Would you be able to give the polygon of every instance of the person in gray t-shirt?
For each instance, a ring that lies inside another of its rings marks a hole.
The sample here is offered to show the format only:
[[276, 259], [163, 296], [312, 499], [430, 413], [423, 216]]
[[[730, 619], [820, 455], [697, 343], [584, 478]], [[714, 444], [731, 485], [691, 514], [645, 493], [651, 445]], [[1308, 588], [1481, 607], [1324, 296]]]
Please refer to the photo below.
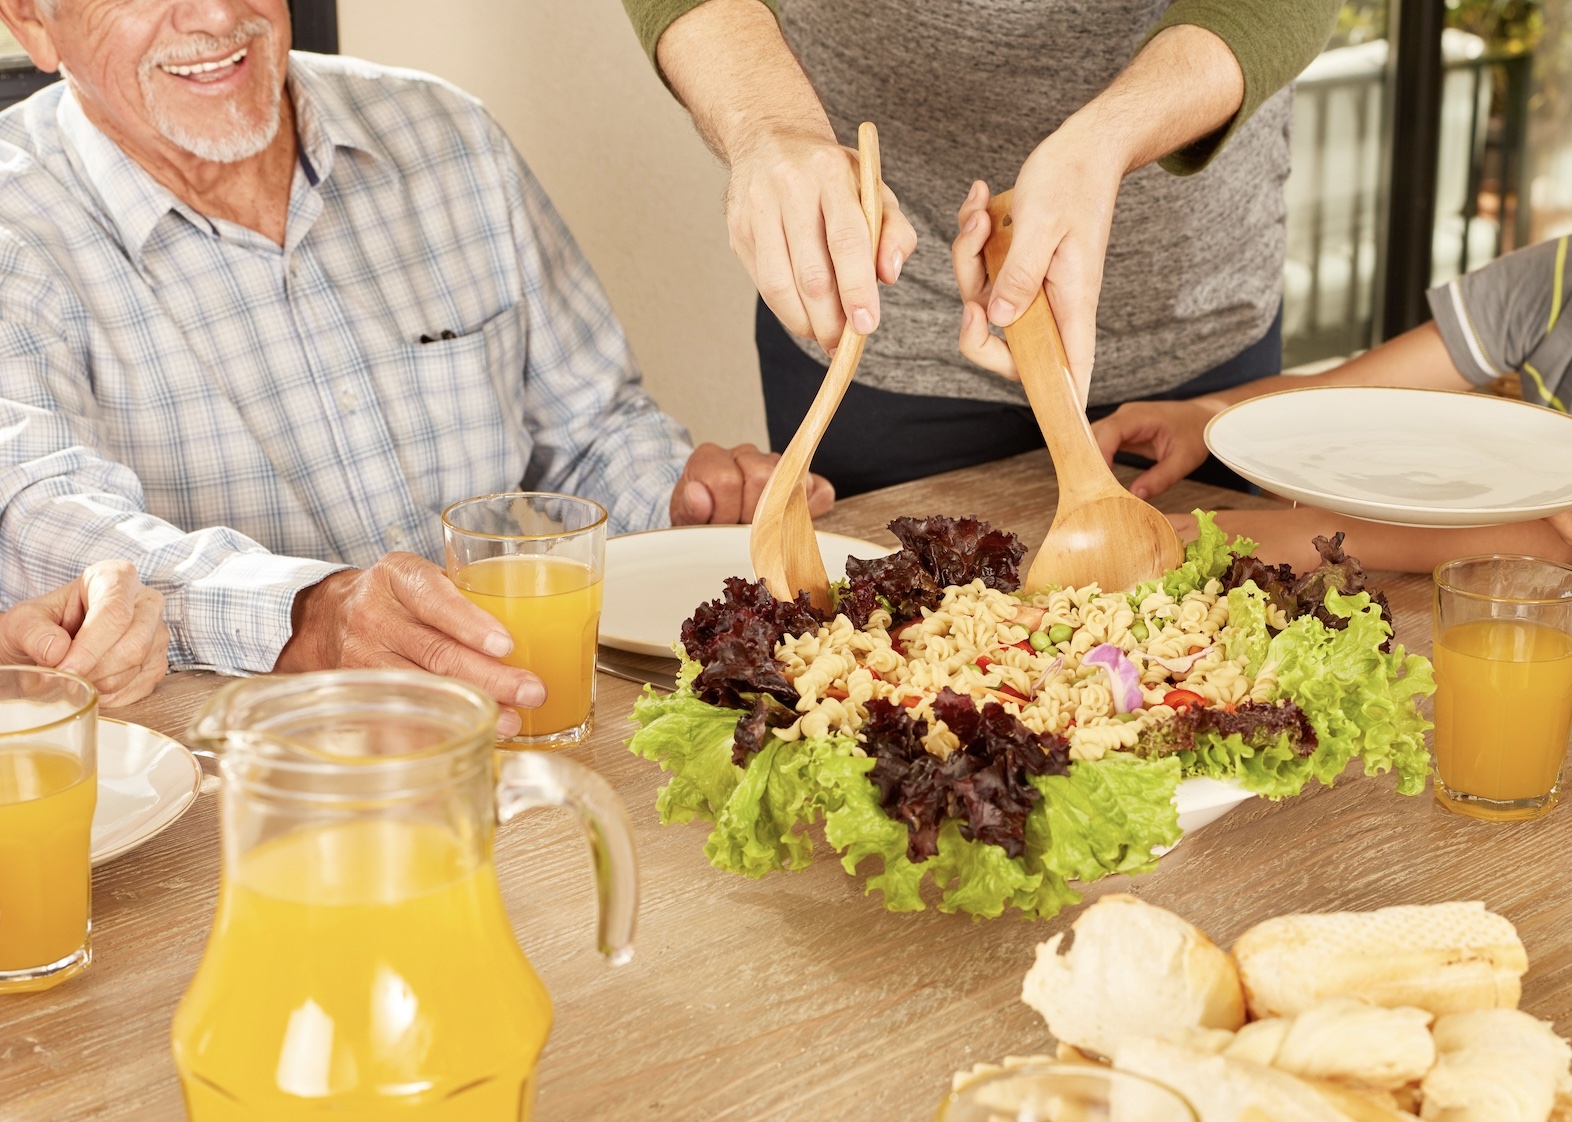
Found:
[[[814, 462], [846, 494], [1042, 446], [1020, 387], [990, 372], [987, 323], [1012, 323], [1039, 290], [1049, 295], [1083, 399], [1102, 412], [1132, 398], [1194, 395], [1280, 370], [1280, 310], [1291, 81], [1325, 44], [1340, 6], [1335, 0], [836, 0], [623, 0], [653, 61], [732, 174], [725, 207], [733, 247], [762, 294], [756, 332], [772, 446], [789, 440], [823, 378], [826, 356], [847, 321], [868, 338], [857, 376]], [[957, 212], [977, 179], [996, 191], [1013, 186], [1014, 243], [995, 292], [962, 292], [945, 249], [957, 233]], [[862, 119], [879, 127], [887, 214], [875, 269], [848, 153]]]
[[[1460, 391], [1484, 387], [1507, 373], [1520, 374], [1523, 399], [1566, 413], [1572, 398], [1572, 287], [1567, 261], [1570, 235], [1518, 250], [1427, 293], [1434, 320], [1380, 345], [1333, 370], [1313, 376], [1278, 376], [1184, 402], [1141, 402], [1127, 404], [1092, 427], [1106, 458], [1122, 448], [1155, 459], [1155, 465], [1132, 483], [1131, 490], [1144, 497], [1156, 496], [1205, 458], [1204, 428], [1209, 419], [1228, 406], [1262, 394], [1314, 386], [1395, 386]], [[1224, 511], [1218, 525], [1260, 542], [1260, 556], [1293, 563], [1297, 571], [1318, 563], [1310, 538], [1346, 530], [1345, 550], [1372, 570], [1428, 572], [1444, 560], [1479, 553], [1518, 553], [1572, 562], [1572, 512], [1547, 519], [1484, 528], [1432, 529], [1372, 523], [1301, 505], [1290, 511]], [[1180, 531], [1194, 537], [1194, 519], [1173, 517]]]

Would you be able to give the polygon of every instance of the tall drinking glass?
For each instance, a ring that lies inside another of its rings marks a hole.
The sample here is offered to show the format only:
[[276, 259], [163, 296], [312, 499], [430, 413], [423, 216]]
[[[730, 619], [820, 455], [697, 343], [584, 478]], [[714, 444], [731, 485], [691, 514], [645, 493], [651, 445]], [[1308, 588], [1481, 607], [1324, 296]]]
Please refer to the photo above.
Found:
[[448, 507], [442, 514], [448, 575], [462, 594], [502, 622], [514, 639], [514, 651], [502, 661], [533, 672], [544, 682], [547, 694], [544, 704], [534, 709], [518, 708], [522, 729], [508, 743], [553, 747], [579, 742], [591, 732], [595, 682], [595, 661], [601, 605], [607, 513], [590, 500], [548, 493], [506, 493], [463, 500]]
[[1127, 1072], [1084, 1063], [1041, 1063], [1005, 1069], [971, 1079], [950, 1094], [939, 1106], [936, 1122], [1153, 1122], [1196, 1122], [1196, 1114], [1177, 1092]]
[[1531, 819], [1547, 813], [1556, 805], [1572, 719], [1572, 566], [1526, 556], [1491, 555], [1461, 558], [1436, 567], [1434, 624], [1436, 799], [1450, 811], [1496, 821]]
[[97, 692], [75, 675], [38, 667], [0, 666], [0, 994], [47, 989], [82, 971], [90, 963], [91, 829], [97, 793], [96, 766]]

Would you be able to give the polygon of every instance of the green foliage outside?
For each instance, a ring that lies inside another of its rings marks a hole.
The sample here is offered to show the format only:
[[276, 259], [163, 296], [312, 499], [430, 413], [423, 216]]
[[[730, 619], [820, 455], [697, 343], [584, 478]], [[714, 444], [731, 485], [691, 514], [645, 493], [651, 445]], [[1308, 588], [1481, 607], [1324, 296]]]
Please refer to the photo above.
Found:
[[[1471, 32], [1486, 40], [1490, 55], [1514, 55], [1534, 51], [1544, 33], [1545, 25], [1544, 0], [1446, 0], [1446, 26]], [[1388, 0], [1350, 0], [1344, 4], [1330, 47], [1349, 46], [1386, 36], [1387, 31]]]

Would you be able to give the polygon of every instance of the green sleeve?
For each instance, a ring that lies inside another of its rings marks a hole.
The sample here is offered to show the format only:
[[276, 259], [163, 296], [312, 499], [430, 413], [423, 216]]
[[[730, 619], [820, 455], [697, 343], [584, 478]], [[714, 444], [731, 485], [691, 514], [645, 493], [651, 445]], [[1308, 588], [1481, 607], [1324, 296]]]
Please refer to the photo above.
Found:
[[[654, 65], [659, 69], [656, 59], [656, 50], [659, 39], [666, 29], [681, 16], [702, 4], [706, 0], [623, 0], [623, 5], [646, 53]], [[761, 0], [778, 19], [779, 13], [775, 0]]]
[[[1242, 70], [1245, 88], [1242, 106], [1227, 128], [1164, 158], [1160, 165], [1172, 173], [1186, 175], [1202, 170], [1260, 105], [1294, 80], [1322, 50], [1335, 27], [1342, 0], [1176, 0], [1147, 36], [1147, 41], [1166, 28], [1178, 25], [1195, 25], [1213, 32], [1230, 47]], [[635, 0], [625, 0], [632, 8]]]

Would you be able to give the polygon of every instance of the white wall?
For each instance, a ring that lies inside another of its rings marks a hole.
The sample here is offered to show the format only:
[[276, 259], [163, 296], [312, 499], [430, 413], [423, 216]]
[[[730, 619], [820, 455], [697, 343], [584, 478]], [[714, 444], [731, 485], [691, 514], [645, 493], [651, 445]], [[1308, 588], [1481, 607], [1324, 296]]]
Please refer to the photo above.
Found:
[[650, 67], [617, 0], [338, 0], [342, 52], [436, 73], [483, 99], [525, 156], [574, 233], [609, 293], [655, 398], [700, 440], [765, 443], [763, 409], [752, 337], [753, 289], [728, 247], [721, 202], [727, 177]]

